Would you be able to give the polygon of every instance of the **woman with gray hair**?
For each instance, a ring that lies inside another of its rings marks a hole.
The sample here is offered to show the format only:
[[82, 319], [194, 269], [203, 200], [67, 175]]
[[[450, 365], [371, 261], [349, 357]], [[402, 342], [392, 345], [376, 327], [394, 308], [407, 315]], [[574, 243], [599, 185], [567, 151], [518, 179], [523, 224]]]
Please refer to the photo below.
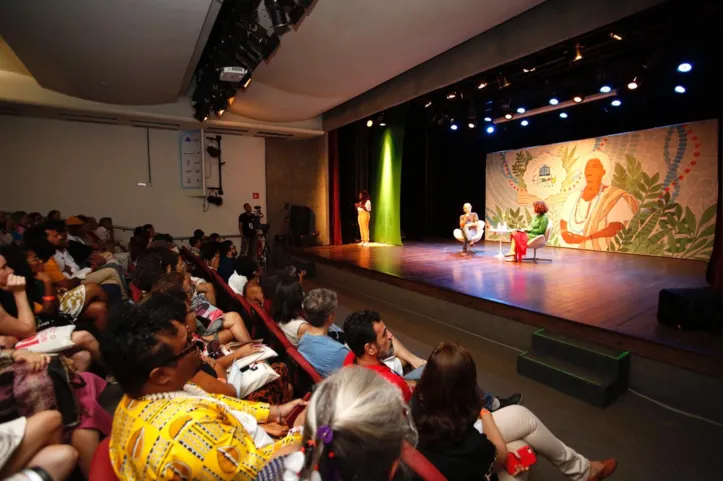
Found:
[[415, 446], [417, 439], [417, 434], [399, 390], [394, 386], [370, 370], [351, 365], [339, 371], [319, 384], [308, 405], [303, 433], [303, 447], [298, 451], [273, 461], [260, 472], [257, 481], [288, 480], [335, 481], [389, 481], [399, 468], [403, 440]]

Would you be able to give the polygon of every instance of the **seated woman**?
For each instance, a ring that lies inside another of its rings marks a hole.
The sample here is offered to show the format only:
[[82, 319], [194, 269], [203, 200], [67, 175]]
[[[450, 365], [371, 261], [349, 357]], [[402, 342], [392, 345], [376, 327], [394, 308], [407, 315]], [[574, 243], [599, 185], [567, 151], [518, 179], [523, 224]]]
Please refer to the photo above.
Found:
[[[76, 320], [60, 315], [59, 310], [60, 305], [51, 282], [42, 270], [43, 264], [33, 251], [25, 251], [29, 262], [22, 258], [23, 254], [17, 248], [3, 247], [0, 251], [0, 336], [7, 336], [14, 339], [14, 342], [3, 343], [9, 348], [19, 341], [34, 335], [45, 327], [74, 323], [76, 327], [70, 338], [77, 346], [63, 353], [73, 359], [76, 369], [84, 371], [90, 368], [91, 360], [101, 363], [99, 344], [96, 338], [100, 332], [91, 320]], [[16, 267], [22, 276], [14, 275]]]
[[228, 283], [230, 276], [234, 273], [235, 263], [237, 252], [236, 248], [232, 241], [228, 240], [223, 242], [219, 243], [219, 262], [217, 271], [224, 281], [224, 282]]
[[548, 209], [547, 205], [542, 201], [536, 201], [533, 206], [536, 215], [528, 229], [514, 231], [511, 235], [511, 243], [509, 253], [505, 256], [505, 260], [509, 262], [520, 262], [527, 252], [527, 243], [529, 238], [534, 238], [540, 235], [544, 235], [547, 230], [549, 220], [547, 215]]
[[302, 337], [309, 329], [309, 324], [302, 316], [302, 304], [305, 297], [301, 283], [293, 277], [285, 277], [277, 284], [275, 294], [273, 301], [272, 318], [276, 321], [290, 343], [295, 347], [297, 347]]
[[412, 445], [416, 444], [416, 433], [405, 404], [396, 388], [377, 374], [364, 368], [351, 366], [342, 369], [319, 384], [310, 399], [303, 430], [303, 446], [292, 446], [282, 452], [263, 469], [257, 479], [279, 481], [291, 479], [331, 481], [346, 480], [387, 481], [393, 479], [400, 469], [400, 460], [404, 440]]
[[[77, 451], [71, 446], [62, 444], [62, 417], [60, 412], [47, 410], [28, 417], [21, 417], [5, 423], [0, 424], [0, 437], [2, 448], [0, 452], [0, 479], [26, 480], [39, 479], [57, 481], [64, 481], [71, 473], [75, 467], [78, 457]], [[15, 478], [8, 478], [16, 473], [21, 473]]]
[[616, 467], [616, 460], [590, 461], [557, 439], [537, 417], [526, 408], [518, 405], [509, 406], [492, 413], [482, 408], [483, 403], [477, 384], [477, 373], [474, 361], [468, 351], [455, 342], [442, 342], [432, 353], [410, 403], [413, 418], [419, 433], [419, 449], [448, 479], [458, 481], [489, 479], [496, 474], [501, 481], [524, 480], [528, 477], [524, 471], [511, 476], [504, 470], [509, 452], [527, 444], [540, 456], [548, 460], [572, 481], [599, 481], [611, 475]]
[[229, 278], [228, 283], [229, 287], [237, 294], [242, 294], [244, 286], [249, 282], [254, 283], [259, 283], [258, 279], [261, 273], [259, 264], [249, 256], [240, 256], [236, 258], [234, 266], [234, 271]]
[[[279, 405], [243, 401], [220, 395], [209, 394], [189, 382], [198, 370], [201, 362], [199, 349], [181, 323], [162, 314], [162, 306], [149, 307], [142, 305], [127, 307], [114, 313], [108, 334], [101, 343], [104, 358], [108, 360], [109, 369], [125, 392], [115, 413], [110, 443], [111, 462], [118, 477], [125, 480], [152, 479], [165, 479], [178, 473], [177, 478], [190, 479], [212, 478], [220, 480], [253, 479], [266, 462], [281, 448], [300, 441], [299, 433], [293, 433], [278, 441], [271, 439], [263, 429], [270, 423], [284, 424], [296, 407], [305, 403], [301, 400]], [[158, 446], [163, 446], [163, 456], [158, 456]]]
[[453, 234], [458, 241], [463, 242], [463, 254], [467, 254], [474, 245], [482, 239], [484, 232], [484, 221], [480, 220], [476, 212], [472, 212], [472, 205], [466, 202], [463, 206], [463, 215], [460, 216], [459, 224], [460, 228], [455, 230]]
[[[194, 314], [189, 309], [188, 299], [186, 294], [180, 286], [169, 286], [165, 292], [154, 293], [147, 303], [149, 309], [154, 309], [160, 305], [165, 315], [184, 324], [188, 332], [197, 340], [204, 342], [202, 351], [208, 354], [202, 356], [201, 368], [190, 381], [199, 386], [207, 392], [213, 394], [220, 394], [232, 397], [240, 397], [236, 387], [231, 384], [227, 383], [228, 374], [235, 361], [254, 354], [260, 351], [263, 346], [255, 344], [248, 343], [236, 349], [226, 349], [230, 354], [224, 354], [221, 343], [215, 342], [209, 342], [197, 335], [197, 322]], [[270, 366], [279, 375], [277, 379], [248, 394], [242, 395], [245, 400], [282, 404], [291, 400], [293, 395], [293, 388], [290, 383], [290, 377], [287, 366], [282, 363], [275, 363]]]
[[62, 356], [53, 357], [24, 350], [0, 351], [0, 399], [12, 401], [5, 402], [0, 413], [0, 422], [11, 421], [22, 416], [31, 416], [47, 411], [48, 406], [52, 406], [61, 412], [65, 424], [63, 435], [77, 451], [81, 472], [87, 477], [91, 462], [101, 438], [110, 434], [112, 416], [100, 406], [97, 399], [106, 386], [105, 381], [91, 373], [77, 373], [70, 362]]

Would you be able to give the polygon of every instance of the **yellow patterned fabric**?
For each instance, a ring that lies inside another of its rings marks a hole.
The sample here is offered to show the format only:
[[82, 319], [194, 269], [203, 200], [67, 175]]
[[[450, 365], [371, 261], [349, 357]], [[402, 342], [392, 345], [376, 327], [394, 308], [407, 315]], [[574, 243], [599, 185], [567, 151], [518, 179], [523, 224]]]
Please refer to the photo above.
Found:
[[137, 400], [124, 395], [115, 413], [110, 443], [110, 454], [112, 465], [119, 478], [126, 481], [165, 480], [192, 481], [253, 480], [274, 452], [282, 446], [301, 442], [300, 434], [290, 435], [272, 445], [258, 449], [242, 425], [230, 411], [212, 399], [220, 401], [231, 409], [250, 414], [259, 422], [265, 422], [269, 414], [269, 404], [250, 402], [219, 395], [208, 395], [214, 399], [184, 396], [168, 400]]

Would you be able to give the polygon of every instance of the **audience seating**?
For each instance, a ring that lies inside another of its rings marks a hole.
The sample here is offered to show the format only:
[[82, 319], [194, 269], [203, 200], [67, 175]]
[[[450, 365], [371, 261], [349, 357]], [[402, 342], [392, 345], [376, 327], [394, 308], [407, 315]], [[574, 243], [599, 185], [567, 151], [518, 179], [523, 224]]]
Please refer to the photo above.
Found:
[[[183, 248], [182, 254], [185, 259], [195, 266], [203, 273], [203, 277], [214, 285], [219, 303], [219, 307], [226, 311], [232, 310], [238, 312], [250, 328], [253, 337], [263, 338], [287, 363], [292, 373], [292, 382], [297, 395], [303, 395], [307, 401], [310, 397], [313, 385], [323, 380], [322, 376], [318, 373], [288, 340], [281, 330], [265, 309], [251, 305], [240, 295], [236, 294], [218, 274], [207, 266], [205, 262], [187, 249]], [[420, 478], [424, 481], [445, 481], [446, 479], [431, 462], [412, 446], [405, 442], [402, 453], [402, 461]], [[293, 421], [299, 412], [295, 412], [289, 418], [289, 423], [293, 426]]]
[[111, 463], [109, 448], [110, 437], [106, 437], [100, 444], [93, 457], [89, 472], [89, 481], [117, 481], [118, 479]]

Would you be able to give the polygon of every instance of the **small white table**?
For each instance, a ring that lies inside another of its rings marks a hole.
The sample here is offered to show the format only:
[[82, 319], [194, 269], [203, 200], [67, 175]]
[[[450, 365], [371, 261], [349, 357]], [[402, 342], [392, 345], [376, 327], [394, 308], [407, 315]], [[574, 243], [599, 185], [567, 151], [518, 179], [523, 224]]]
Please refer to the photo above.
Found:
[[489, 229], [488, 231], [492, 233], [498, 234], [499, 238], [499, 250], [498, 254], [494, 256], [494, 257], [502, 259], [506, 256], [502, 253], [502, 236], [505, 234], [509, 234], [515, 231], [517, 229]]

